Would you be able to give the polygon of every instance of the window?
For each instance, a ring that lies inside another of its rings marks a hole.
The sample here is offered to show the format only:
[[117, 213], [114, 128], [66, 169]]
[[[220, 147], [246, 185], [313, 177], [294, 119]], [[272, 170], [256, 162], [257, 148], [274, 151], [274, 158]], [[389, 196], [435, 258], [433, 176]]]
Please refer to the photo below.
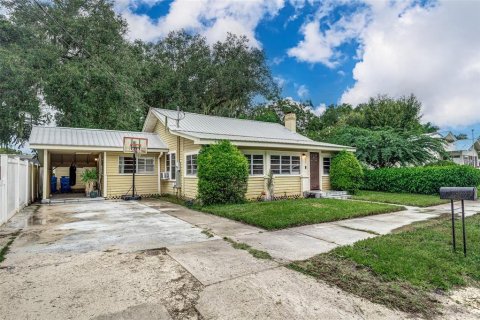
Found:
[[155, 169], [154, 166], [154, 162], [155, 164], [154, 158], [140, 158], [138, 159], [137, 160], [137, 172], [141, 174], [142, 173], [154, 173]]
[[323, 160], [323, 174], [325, 175], [329, 175], [330, 171], [330, 167], [331, 159], [330, 157], [324, 157]]
[[121, 156], [120, 158], [119, 156], [119, 173], [124, 174], [129, 174], [133, 173], [133, 164], [134, 162], [133, 157], [125, 157]]
[[[144, 174], [149, 174], [154, 173], [155, 167], [154, 162], [155, 164], [154, 158], [143, 158], [141, 157], [136, 159], [136, 168], [135, 173]], [[134, 171], [134, 161], [133, 157], [119, 156], [119, 173], [124, 174], [132, 174]]]
[[249, 165], [249, 175], [263, 175], [264, 173], [264, 166], [263, 155], [256, 155], [246, 154], [245, 157], [247, 158]]
[[171, 180], [175, 180], [176, 178], [176, 155], [175, 153], [171, 153], [166, 155], [166, 172], [167, 170], [170, 174], [170, 178]]
[[186, 175], [190, 175], [195, 176], [197, 173], [197, 154], [193, 154], [191, 155], [187, 155], [186, 158]]
[[273, 174], [300, 174], [300, 157], [298, 156], [272, 155], [270, 159], [271, 169]]

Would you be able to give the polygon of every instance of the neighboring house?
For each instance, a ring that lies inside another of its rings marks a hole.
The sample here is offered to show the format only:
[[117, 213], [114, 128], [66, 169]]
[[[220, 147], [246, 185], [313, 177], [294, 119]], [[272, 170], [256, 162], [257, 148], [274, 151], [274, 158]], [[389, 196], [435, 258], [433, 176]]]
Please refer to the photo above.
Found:
[[266, 189], [267, 174], [271, 169], [274, 174], [275, 195], [299, 196], [310, 190], [330, 190], [329, 172], [331, 157], [337, 152], [343, 150], [355, 151], [354, 148], [314, 141], [296, 133], [296, 118], [294, 114], [285, 115], [285, 126], [279, 124], [221, 117], [182, 112], [179, 121], [172, 120], [178, 117], [177, 111], [152, 108], [147, 115], [142, 132], [131, 132], [89, 129], [45, 127], [34, 127], [30, 139], [30, 148], [38, 150], [40, 161], [47, 173], [43, 179], [43, 200], [50, 199], [50, 177], [53, 169], [69, 167], [73, 162], [79, 167], [96, 166], [100, 173], [98, 185], [102, 195], [107, 198], [117, 198], [127, 193], [131, 187], [131, 174], [133, 170], [132, 155], [123, 153], [123, 137], [143, 137], [148, 139], [148, 153], [137, 160], [136, 188], [137, 193], [144, 196], [155, 194], [175, 194], [194, 199], [197, 195], [197, 155], [203, 145], [209, 145], [221, 140], [229, 140], [244, 153], [250, 163], [247, 193], [247, 198], [252, 199], [259, 197]]
[[449, 154], [454, 162], [458, 164], [466, 165], [470, 165], [475, 167], [479, 167], [480, 165], [478, 160], [478, 156], [480, 151], [480, 143], [478, 140], [466, 139], [459, 140], [450, 132], [443, 136], [443, 138], [446, 142], [445, 149]]

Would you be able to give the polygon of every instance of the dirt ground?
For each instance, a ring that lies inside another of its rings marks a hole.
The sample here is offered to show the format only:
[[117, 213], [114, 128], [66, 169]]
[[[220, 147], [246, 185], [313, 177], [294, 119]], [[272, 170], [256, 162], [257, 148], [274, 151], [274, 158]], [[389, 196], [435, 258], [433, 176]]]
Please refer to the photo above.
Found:
[[[212, 238], [202, 232], [202, 228], [186, 222], [185, 216], [205, 222], [207, 218], [189, 211], [181, 212], [182, 208], [171, 204], [157, 202], [149, 206], [143, 204], [105, 201], [97, 204], [75, 204], [48, 206], [31, 206], [25, 209], [0, 230], [0, 245], [13, 235], [18, 233], [5, 260], [0, 265], [0, 319], [228, 319], [412, 319], [410, 316], [370, 302], [284, 267], [277, 261], [266, 261], [254, 258], [244, 250], [237, 250], [221, 239], [224, 235], [220, 231]], [[479, 319], [480, 293], [478, 289], [468, 288], [442, 298], [446, 307], [443, 319]], [[237, 227], [216, 217], [208, 217], [213, 229], [228, 232], [260, 232], [241, 225]]]

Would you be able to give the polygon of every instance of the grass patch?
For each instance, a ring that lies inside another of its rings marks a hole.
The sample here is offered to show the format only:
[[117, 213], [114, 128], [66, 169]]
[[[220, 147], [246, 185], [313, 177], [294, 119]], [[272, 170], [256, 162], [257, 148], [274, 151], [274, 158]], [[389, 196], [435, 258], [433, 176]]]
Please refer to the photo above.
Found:
[[174, 195], [167, 194], [164, 194], [160, 195], [154, 196], [155, 199], [161, 200], [184, 206], [186, 206], [189, 204], [187, 200], [182, 197], [178, 197]]
[[18, 235], [19, 234], [18, 232], [14, 234], [10, 237], [10, 239], [6, 244], [0, 251], [0, 263], [4, 261], [5, 260], [5, 256], [8, 252], [11, 245], [14, 241]]
[[352, 196], [352, 199], [359, 200], [388, 203], [421, 207], [425, 207], [443, 204], [448, 202], [448, 200], [443, 200], [439, 199], [439, 196], [435, 195], [412, 194], [406, 193], [394, 193], [371, 191], [359, 191], [358, 193]]
[[205, 212], [243, 222], [270, 230], [279, 229], [296, 226], [333, 221], [396, 211], [403, 210], [403, 207], [391, 205], [333, 199], [298, 199], [294, 200], [287, 200], [264, 202], [253, 202], [241, 204], [229, 205], [216, 205], [200, 207], [198, 209]]
[[[290, 268], [310, 275], [336, 285], [344, 290], [355, 294], [377, 303], [381, 303], [393, 308], [427, 317], [431, 317], [440, 311], [440, 303], [434, 299], [432, 292], [445, 292], [453, 288], [470, 285], [478, 285], [480, 280], [480, 250], [473, 246], [476, 240], [480, 238], [480, 214], [466, 219], [467, 239], [471, 249], [465, 259], [461, 247], [454, 253], [451, 246], [451, 228], [449, 219], [444, 217], [416, 224], [412, 226], [406, 231], [360, 241], [351, 246], [339, 247], [328, 253], [319, 255], [307, 260], [291, 263]], [[457, 246], [461, 241], [461, 225], [457, 222]]]
[[261, 259], [265, 259], [272, 260], [272, 259], [271, 255], [267, 252], [252, 248], [251, 246], [245, 243], [243, 243], [237, 242], [227, 237], [224, 237], [224, 240], [228, 242], [232, 245], [233, 248], [241, 250], [245, 250], [250, 253], [250, 254], [256, 258]]
[[210, 238], [214, 237], [214, 235], [211, 230], [212, 229], [203, 229], [201, 232], [201, 233], [206, 235], [209, 239]]

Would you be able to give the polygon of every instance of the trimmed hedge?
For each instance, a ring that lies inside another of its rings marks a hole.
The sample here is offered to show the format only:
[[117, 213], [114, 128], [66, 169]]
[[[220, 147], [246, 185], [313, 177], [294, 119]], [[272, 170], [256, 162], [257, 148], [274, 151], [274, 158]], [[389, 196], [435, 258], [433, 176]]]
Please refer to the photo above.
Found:
[[240, 203], [245, 201], [245, 196], [247, 189], [248, 173], [248, 162], [244, 154], [236, 147], [228, 141], [221, 141], [216, 144], [207, 146], [203, 146], [197, 157], [198, 170], [197, 174], [198, 178], [198, 197], [203, 205], [236, 203]]
[[425, 194], [438, 194], [440, 187], [476, 187], [480, 185], [480, 170], [467, 165], [458, 165], [456, 166], [409, 167], [395, 168], [385, 168], [365, 171], [365, 177], [363, 189], [375, 191]]
[[347, 191], [352, 194], [355, 194], [362, 186], [364, 177], [363, 170], [361, 165], [353, 153], [345, 151], [340, 151], [332, 160], [330, 172], [330, 180], [332, 188], [336, 190], [342, 190]]

